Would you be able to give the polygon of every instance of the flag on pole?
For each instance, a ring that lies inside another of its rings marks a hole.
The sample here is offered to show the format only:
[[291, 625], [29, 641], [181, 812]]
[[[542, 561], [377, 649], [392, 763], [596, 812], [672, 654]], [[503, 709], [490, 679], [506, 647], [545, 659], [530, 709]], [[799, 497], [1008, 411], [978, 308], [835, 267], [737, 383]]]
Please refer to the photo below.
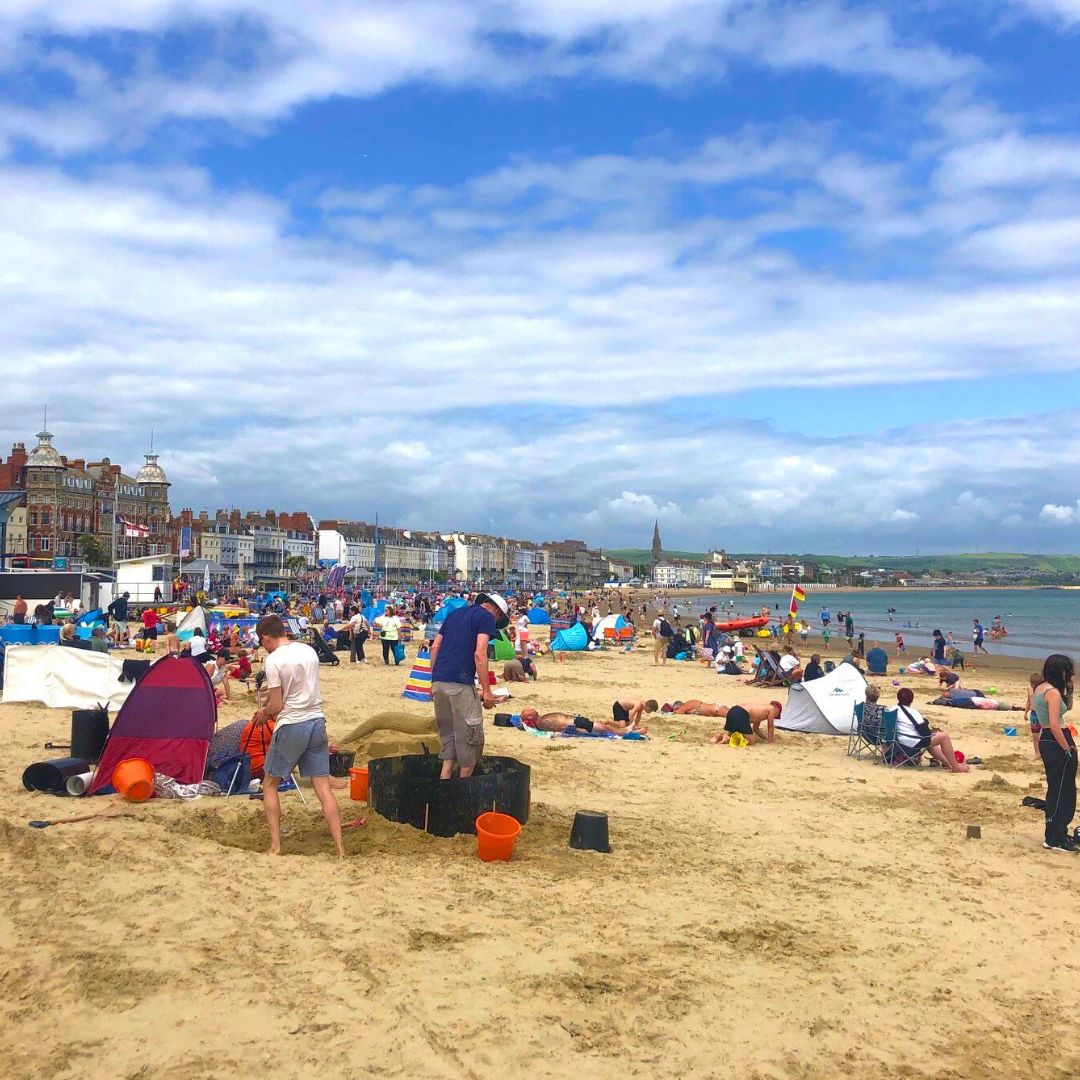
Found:
[[797, 586], [793, 586], [792, 595], [789, 607], [789, 617], [794, 618], [798, 611], [798, 602], [805, 600], [805, 594], [802, 589]]
[[210, 594], [211, 585], [209, 560], [204, 567], [202, 590], [206, 595]]
[[149, 526], [136, 523], [129, 520], [119, 515], [116, 515], [116, 521], [123, 529], [123, 535], [127, 538], [144, 538], [149, 535]]

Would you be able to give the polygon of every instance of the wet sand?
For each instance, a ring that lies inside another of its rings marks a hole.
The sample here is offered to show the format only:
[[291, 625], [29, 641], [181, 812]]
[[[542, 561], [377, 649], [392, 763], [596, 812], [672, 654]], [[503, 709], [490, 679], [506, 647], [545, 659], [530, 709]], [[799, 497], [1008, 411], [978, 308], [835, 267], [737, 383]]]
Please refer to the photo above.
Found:
[[[143, 804], [121, 818], [31, 831], [27, 820], [81, 813], [88, 803], [27, 793], [19, 776], [47, 739], [67, 739], [69, 714], [21, 704], [0, 707], [10, 746], [0, 767], [0, 946], [3, 950], [0, 1041], [6, 1077], [276, 1076], [573, 1077], [1073, 1077], [1080, 1063], [1068, 1010], [1080, 975], [1069, 919], [1080, 884], [1080, 860], [1041, 849], [1042, 816], [1018, 804], [1044, 786], [1021, 715], [929, 708], [933, 680], [907, 676], [926, 715], [986, 765], [960, 777], [929, 768], [894, 770], [848, 759], [844, 739], [782, 733], [775, 745], [736, 750], [707, 744], [719, 722], [697, 717], [652, 717], [649, 743], [540, 739], [487, 725], [488, 749], [531, 764], [533, 811], [510, 864], [481, 864], [471, 835], [444, 841], [383, 820], [339, 791], [344, 817], [368, 822], [347, 834], [348, 860], [336, 862], [317, 811], [287, 795], [284, 859], [269, 859], [261, 806], [247, 801]], [[614, 651], [540, 661], [540, 682], [514, 687], [515, 703], [606, 717], [616, 695], [754, 703], [775, 696], [691, 663], [654, 668], [647, 643], [631, 654]], [[430, 707], [400, 699], [409, 666], [322, 668], [330, 734], [366, 753], [411, 752], [428, 739]], [[576, 809], [608, 811], [614, 851], [607, 855], [570, 850], [567, 841]], [[1029, 662], [990, 658], [965, 677], [1020, 702]], [[358, 726], [383, 713], [413, 717], [409, 731]], [[251, 699], [223, 708], [223, 723], [249, 713]], [[980, 824], [982, 840], [965, 839], [968, 824]], [[1020, 737], [1001, 734], [1015, 720]]]

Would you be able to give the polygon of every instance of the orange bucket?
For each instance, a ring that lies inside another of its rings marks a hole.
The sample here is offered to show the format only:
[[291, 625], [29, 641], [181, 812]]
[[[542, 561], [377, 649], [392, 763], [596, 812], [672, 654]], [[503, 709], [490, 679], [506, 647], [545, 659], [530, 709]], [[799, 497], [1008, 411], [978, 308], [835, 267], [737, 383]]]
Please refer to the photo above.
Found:
[[368, 798], [369, 786], [369, 774], [366, 768], [353, 767], [349, 769], [350, 781], [350, 797], [352, 801], [366, 802]]
[[154, 770], [152, 765], [143, 758], [125, 759], [118, 763], [113, 772], [111, 780], [112, 785], [120, 795], [133, 802], [140, 802], [149, 799], [153, 793]]
[[479, 858], [483, 861], [509, 861], [521, 829], [521, 824], [512, 816], [495, 812], [487, 812], [480, 815], [476, 821], [477, 849]]

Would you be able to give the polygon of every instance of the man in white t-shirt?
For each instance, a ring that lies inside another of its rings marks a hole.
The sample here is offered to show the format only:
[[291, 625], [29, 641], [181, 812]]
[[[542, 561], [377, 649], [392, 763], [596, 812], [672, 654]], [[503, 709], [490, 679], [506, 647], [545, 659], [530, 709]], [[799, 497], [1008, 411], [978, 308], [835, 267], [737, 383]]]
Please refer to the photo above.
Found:
[[281, 817], [279, 785], [299, 765], [301, 774], [310, 778], [339, 857], [345, 857], [338, 804], [331, 790], [329, 775], [329, 750], [320, 689], [318, 656], [310, 646], [290, 640], [280, 615], [263, 616], [255, 627], [258, 640], [267, 653], [264, 665], [268, 695], [265, 703], [253, 716], [255, 727], [261, 727], [271, 720], [277, 720], [267, 752], [264, 769], [263, 802], [271, 838], [270, 854], [279, 855], [281, 846]]
[[794, 652], [792, 647], [788, 646], [785, 651], [779, 662], [780, 671], [793, 682], [801, 680], [802, 674], [799, 658]]

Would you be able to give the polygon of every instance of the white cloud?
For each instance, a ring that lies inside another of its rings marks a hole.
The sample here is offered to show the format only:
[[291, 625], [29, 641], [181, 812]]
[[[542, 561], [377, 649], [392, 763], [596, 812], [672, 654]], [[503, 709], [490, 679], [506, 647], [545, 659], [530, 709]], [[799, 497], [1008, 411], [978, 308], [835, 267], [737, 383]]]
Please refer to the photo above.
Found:
[[[775, 0], [575, 0], [309, 0], [301, 5], [265, 0], [109, 0], [89, 4], [63, 0], [8, 0], [0, 36], [0, 63], [58, 69], [73, 81], [72, 93], [36, 125], [14, 108], [0, 115], [0, 136], [21, 136], [62, 155], [107, 140], [127, 139], [168, 119], [224, 121], [244, 128], [279, 119], [305, 104], [337, 96], [369, 97], [412, 82], [503, 88], [563, 79], [610, 79], [666, 85], [723, 78], [729, 59], [777, 70], [829, 69], [849, 76], [879, 78], [912, 87], [939, 88], [972, 74], [976, 63], [930, 41], [902, 38], [883, 10], [831, 0], [791, 5]], [[123, 76], [85, 58], [75, 69], [71, 53], [81, 39], [94, 34], [110, 36], [113, 49], [132, 62]], [[184, 68], [178, 70], [158, 47], [166, 30], [193, 31]]]
[[1013, 131], [989, 138], [964, 143], [945, 153], [935, 176], [935, 182], [942, 191], [967, 192], [979, 188], [1016, 187], [1049, 182], [1073, 184], [1080, 180], [1080, 140], [1062, 136], [1035, 136]]
[[954, 251], [958, 259], [990, 268], [1007, 267], [1027, 271], [1049, 268], [1080, 268], [1080, 216], [1061, 219], [1029, 220], [976, 231], [956, 246]]
[[1072, 524], [1080, 520], [1080, 502], [1073, 505], [1067, 505], [1047, 504], [1043, 506], [1039, 514], [1040, 520], [1055, 524]]
[[1066, 24], [1080, 22], [1080, 0], [1004, 0], [1007, 4], [1020, 8], [1034, 15], [1062, 21]]

